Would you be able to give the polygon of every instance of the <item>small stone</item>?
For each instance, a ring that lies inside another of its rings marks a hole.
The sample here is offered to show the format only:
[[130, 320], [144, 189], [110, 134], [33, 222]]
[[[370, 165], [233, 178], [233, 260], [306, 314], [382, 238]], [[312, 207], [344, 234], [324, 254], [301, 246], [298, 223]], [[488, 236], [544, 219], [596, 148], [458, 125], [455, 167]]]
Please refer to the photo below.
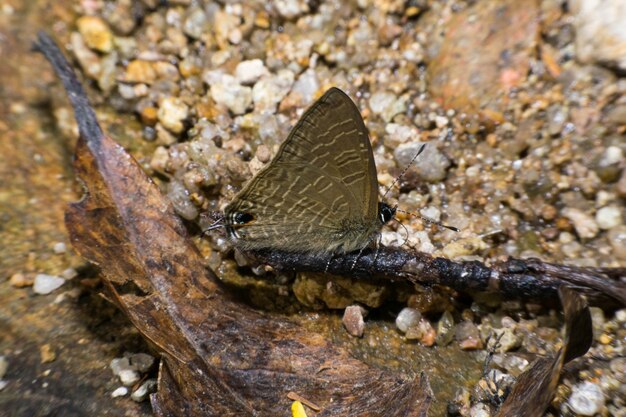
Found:
[[134, 83], [141, 83], [150, 84], [156, 81], [157, 75], [153, 62], [142, 60], [136, 60], [130, 61], [126, 68], [124, 79], [124, 81]]
[[442, 251], [445, 257], [449, 259], [453, 259], [465, 256], [470, 256], [489, 247], [480, 237], [473, 237], [469, 238], [461, 239], [452, 242], [444, 247]]
[[450, 311], [446, 310], [442, 315], [442, 316], [437, 324], [437, 334], [436, 341], [439, 346], [446, 346], [450, 344], [454, 337], [454, 319]]
[[118, 376], [120, 380], [121, 383], [125, 386], [132, 386], [140, 380], [140, 376], [138, 372], [134, 370], [128, 369], [124, 369], [119, 372]]
[[8, 362], [5, 356], [0, 356], [0, 379], [1, 379], [6, 375], [8, 368]]
[[369, 106], [373, 113], [380, 115], [385, 122], [390, 122], [395, 115], [403, 113], [406, 111], [406, 105], [403, 99], [399, 98], [394, 94], [390, 92], [376, 92], [369, 98]]
[[34, 281], [32, 277], [32, 276], [26, 274], [20, 273], [16, 273], [11, 276], [9, 280], [9, 283], [13, 286], [17, 288], [21, 288], [29, 286], [32, 286]]
[[309, 11], [309, 8], [307, 2], [302, 0], [274, 0], [274, 6], [280, 16], [288, 20], [294, 19], [299, 16]]
[[620, 225], [611, 229], [608, 233], [608, 239], [611, 246], [613, 250], [613, 254], [620, 259], [626, 259], [626, 225]]
[[252, 103], [252, 89], [246, 86], [242, 86], [234, 77], [227, 74], [222, 74], [214, 78], [205, 74], [205, 80], [210, 86], [210, 90], [211, 96], [216, 103], [227, 107], [234, 115], [240, 115], [245, 113]]
[[48, 363], [53, 362], [56, 358], [56, 354], [52, 348], [53, 347], [49, 344], [45, 344], [40, 347], [40, 353], [41, 363]]
[[235, 70], [235, 76], [239, 82], [244, 85], [249, 84], [253, 84], [259, 80], [263, 76], [268, 74], [268, 71], [264, 64], [262, 60], [258, 59], [251, 60], [241, 61], [237, 66]]
[[61, 242], [58, 242], [53, 245], [53, 251], [57, 254], [61, 254], [65, 253], [67, 249], [65, 243]]
[[417, 327], [420, 334], [421, 334], [421, 338], [419, 340], [422, 345], [428, 347], [433, 346], [436, 340], [436, 335], [437, 337], [436, 331], [428, 320], [422, 318], [419, 322]]
[[488, 341], [488, 348], [495, 351], [495, 352], [502, 353], [508, 352], [516, 349], [520, 347], [522, 343], [522, 338], [514, 333], [514, 328], [507, 327], [505, 328], [491, 328], [491, 336]]
[[76, 269], [70, 267], [70, 268], [65, 269], [61, 274], [61, 277], [66, 280], [70, 280], [78, 276], [78, 271], [77, 273]]
[[[423, 151], [419, 156], [417, 162], [413, 167], [420, 177], [426, 181], [431, 182], [439, 182], [446, 179], [447, 171], [451, 164], [450, 160], [433, 144], [427, 144]], [[403, 168], [408, 166], [419, 151], [424, 143], [420, 142], [409, 142], [398, 146], [394, 151], [394, 157], [399, 167]]]
[[136, 402], [141, 402], [145, 400], [149, 395], [151, 393], [155, 391], [157, 386], [157, 381], [154, 379], [149, 379], [144, 382], [140, 387], [131, 394], [131, 399]]
[[[626, 383], [626, 358], [622, 357], [611, 360], [610, 367], [611, 371], [615, 374], [617, 379], [622, 383]], [[2, 378], [2, 374], [0, 371], [0, 378]]]
[[568, 403], [573, 412], [585, 416], [592, 416], [600, 412], [605, 403], [604, 395], [600, 386], [591, 382], [586, 381], [576, 385], [572, 389], [572, 393], [568, 401]]
[[622, 224], [622, 215], [621, 211], [619, 207], [611, 206], [607, 206], [599, 209], [596, 214], [596, 221], [598, 225], [601, 229], [607, 230]]
[[472, 417], [490, 417], [491, 413], [488, 405], [484, 403], [480, 402], [472, 406], [470, 410], [469, 416]]
[[186, 17], [183, 23], [182, 29], [185, 34], [192, 38], [196, 39], [200, 39], [207, 29], [208, 21], [207, 16], [203, 9], [199, 7], [194, 7], [188, 12]]
[[347, 306], [343, 314], [342, 322], [348, 333], [352, 336], [358, 337], [362, 337], [364, 332], [365, 325], [363, 317], [363, 313], [364, 309], [360, 306], [357, 305]]
[[118, 376], [119, 374], [122, 370], [131, 369], [130, 362], [129, 358], [124, 357], [122, 358], [114, 358], [111, 362], [109, 366], [111, 369], [114, 375]]
[[300, 108], [309, 104], [316, 98], [316, 95], [320, 87], [320, 83], [316, 71], [311, 68], [309, 68], [300, 75], [293, 85], [291, 91], [281, 103], [280, 108], [281, 111], [296, 108]]
[[2, 380], [0, 380], [0, 391], [1, 391], [8, 385], [8, 381]]
[[43, 295], [49, 294], [54, 291], [60, 287], [65, 283], [64, 279], [57, 276], [48, 275], [44, 274], [37, 274], [35, 277], [33, 287], [34, 292], [38, 294]]
[[479, 349], [483, 347], [478, 328], [473, 322], [465, 321], [458, 324], [455, 329], [455, 338], [459, 343], [460, 347], [464, 350], [474, 350]]
[[408, 307], [404, 307], [400, 312], [397, 317], [395, 322], [397, 327], [402, 333], [406, 333], [409, 328], [417, 326], [421, 318], [421, 314], [418, 310]]
[[112, 398], [122, 397], [127, 395], [128, 393], [128, 388], [123, 386], [121, 387], [119, 387], [112, 392], [111, 395]]
[[182, 132], [184, 128], [184, 122], [188, 116], [188, 107], [181, 99], [174, 97], [167, 97], [160, 102], [158, 113], [158, 119], [163, 126], [170, 131], [177, 134]]
[[589, 239], [595, 237], [598, 233], [599, 229], [597, 224], [593, 218], [586, 213], [576, 208], [568, 207], [562, 210], [562, 214], [572, 222], [576, 231], [579, 236], [584, 239]]
[[292, 71], [285, 69], [280, 71], [275, 75], [265, 76], [255, 83], [252, 90], [252, 98], [257, 112], [267, 110], [274, 112], [277, 106], [289, 92], [294, 84], [295, 76]]
[[257, 149], [255, 155], [260, 162], [262, 163], [266, 163], [270, 161], [271, 159], [271, 152], [269, 148], [265, 145], [260, 145]]
[[154, 357], [148, 354], [144, 353], [133, 353], [128, 355], [130, 362], [130, 367], [140, 372], [140, 373], [144, 373], [148, 371], [152, 366], [154, 362]]
[[113, 36], [107, 24], [100, 18], [96, 16], [82, 16], [76, 22], [78, 30], [89, 48], [105, 53], [110, 52], [113, 48]]

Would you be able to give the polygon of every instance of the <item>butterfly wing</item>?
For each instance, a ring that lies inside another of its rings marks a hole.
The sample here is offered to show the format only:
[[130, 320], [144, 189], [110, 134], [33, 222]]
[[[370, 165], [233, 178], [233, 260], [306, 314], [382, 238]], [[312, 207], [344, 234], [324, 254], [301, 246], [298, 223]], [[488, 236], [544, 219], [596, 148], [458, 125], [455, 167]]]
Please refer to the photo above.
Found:
[[[352, 250], [365, 246], [369, 241], [370, 235], [378, 230], [378, 199], [376, 170], [367, 130], [357, 107], [347, 95], [337, 88], [332, 88], [307, 110], [280, 148], [274, 159], [250, 181], [225, 209], [226, 221], [238, 243], [244, 249], [258, 249], [267, 247], [296, 251]], [[237, 215], [246, 214], [246, 222], [237, 222]]]

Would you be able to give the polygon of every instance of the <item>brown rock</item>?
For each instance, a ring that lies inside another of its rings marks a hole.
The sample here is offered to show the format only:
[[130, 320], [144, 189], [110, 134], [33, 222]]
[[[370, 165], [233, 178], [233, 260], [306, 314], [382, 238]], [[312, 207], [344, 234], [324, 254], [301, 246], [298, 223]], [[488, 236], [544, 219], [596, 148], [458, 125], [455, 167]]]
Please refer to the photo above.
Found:
[[352, 336], [358, 337], [362, 337], [364, 332], [365, 325], [363, 317], [365, 310], [360, 306], [356, 305], [353, 305], [346, 307], [343, 317], [342, 322], [348, 333]]
[[498, 2], [477, 2], [471, 7], [455, 15], [445, 23], [443, 29], [432, 32], [437, 34], [444, 33], [442, 38], [434, 37], [430, 40], [431, 62], [428, 69], [432, 81], [430, 90], [447, 107], [454, 107], [463, 111], [474, 112], [482, 108], [485, 117], [498, 116], [503, 108], [501, 104], [509, 90], [519, 85], [529, 70], [530, 60], [534, 53], [539, 34], [540, 11], [536, 1], [521, 2], [514, 0], [505, 0]]

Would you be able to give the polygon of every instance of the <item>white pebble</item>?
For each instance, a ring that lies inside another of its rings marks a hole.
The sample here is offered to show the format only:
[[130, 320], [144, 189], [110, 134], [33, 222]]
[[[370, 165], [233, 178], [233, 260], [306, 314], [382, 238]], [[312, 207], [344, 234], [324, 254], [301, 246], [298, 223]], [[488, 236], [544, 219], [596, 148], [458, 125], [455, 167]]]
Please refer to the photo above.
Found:
[[396, 326], [401, 332], [406, 333], [409, 328], [417, 326], [421, 318], [421, 313], [417, 310], [412, 308], [406, 307], [400, 311], [396, 319]]
[[69, 267], [71, 268], [68, 268], [61, 273], [61, 276], [66, 280], [70, 280], [74, 278], [78, 275], [78, 271], [77, 273], [76, 269]]
[[132, 369], [128, 358], [122, 357], [124, 358], [116, 358], [112, 360], [109, 366], [112, 371], [114, 375], [118, 376], [122, 370], [130, 370]]
[[596, 236], [598, 232], [598, 226], [594, 219], [586, 213], [578, 209], [569, 207], [562, 210], [563, 215], [570, 220], [571, 220], [577, 233], [581, 238], [585, 239], [592, 238]]
[[67, 248], [66, 249], [66, 244], [62, 242], [56, 242], [53, 247], [53, 251], [57, 254], [62, 254], [66, 252]]
[[470, 417], [490, 417], [491, 415], [489, 407], [485, 404], [480, 402], [471, 407], [470, 412], [470, 414], [469, 412]]
[[605, 400], [603, 392], [599, 386], [589, 381], [575, 385], [572, 390], [572, 394], [568, 401], [570, 408], [577, 414], [585, 416], [592, 416], [600, 412], [600, 409], [604, 406]]
[[114, 398], [125, 396], [128, 394], [128, 388], [123, 386], [121, 387], [119, 387], [116, 389], [111, 393], [111, 397]]
[[0, 380], [0, 391], [1, 391], [8, 385], [8, 381], [4, 380]]
[[622, 215], [621, 211], [619, 207], [611, 206], [607, 206], [599, 209], [596, 214], [596, 221], [598, 225], [601, 229], [607, 230], [619, 225], [622, 224]]
[[157, 114], [158, 119], [165, 128], [174, 133], [180, 133], [183, 131], [184, 127], [183, 121], [188, 117], [189, 110], [187, 105], [180, 99], [175, 97], [166, 97], [160, 102]]
[[141, 402], [145, 400], [151, 392], [155, 391], [157, 383], [155, 379], [148, 379], [136, 390], [131, 394], [131, 399], [137, 402]]
[[252, 89], [246, 86], [242, 86], [234, 77], [227, 74], [222, 74], [217, 80], [213, 80], [211, 76], [207, 75], [205, 77], [205, 81], [207, 81], [210, 86], [210, 90], [211, 96], [216, 103], [226, 106], [233, 114], [237, 115], [244, 114], [248, 108], [252, 103]]
[[57, 276], [48, 275], [44, 274], [37, 274], [34, 280], [33, 289], [35, 293], [43, 295], [49, 294], [54, 291], [60, 287], [65, 283], [64, 279]]
[[140, 376], [138, 372], [134, 370], [129, 369], [125, 369], [120, 371], [118, 376], [122, 384], [126, 386], [131, 386], [138, 382], [140, 380]]
[[241, 61], [237, 66], [235, 70], [235, 75], [238, 81], [242, 84], [252, 84], [259, 80], [262, 76], [268, 74], [268, 70], [260, 59], [253, 59], [251, 60]]

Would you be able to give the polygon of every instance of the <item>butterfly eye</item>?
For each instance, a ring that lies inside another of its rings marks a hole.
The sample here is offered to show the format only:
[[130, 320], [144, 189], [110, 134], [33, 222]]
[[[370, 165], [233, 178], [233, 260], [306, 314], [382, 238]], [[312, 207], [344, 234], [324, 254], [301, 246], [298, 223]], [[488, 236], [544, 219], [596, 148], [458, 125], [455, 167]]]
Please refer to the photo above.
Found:
[[238, 212], [234, 214], [233, 219], [233, 223], [236, 224], [244, 224], [248, 223], [253, 220], [254, 220], [254, 216], [248, 213]]
[[394, 216], [396, 211], [395, 207], [392, 207], [384, 203], [379, 203], [379, 217], [382, 224], [385, 224], [391, 220]]

